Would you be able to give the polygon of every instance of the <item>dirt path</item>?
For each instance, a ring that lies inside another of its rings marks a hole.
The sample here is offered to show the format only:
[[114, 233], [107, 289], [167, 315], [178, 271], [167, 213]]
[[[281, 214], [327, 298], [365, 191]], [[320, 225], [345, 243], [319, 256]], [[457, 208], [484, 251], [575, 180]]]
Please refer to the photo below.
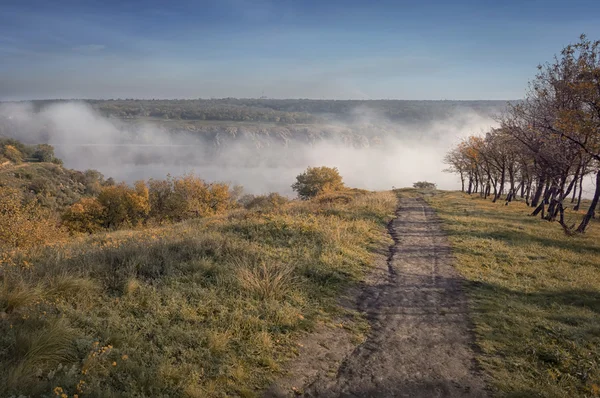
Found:
[[360, 309], [366, 313], [372, 326], [372, 330], [366, 341], [355, 349], [345, 358], [333, 376], [319, 375], [303, 390], [305, 396], [328, 397], [487, 397], [482, 377], [476, 371], [466, 302], [461, 285], [461, 280], [452, 266], [449, 245], [440, 228], [440, 221], [425, 201], [419, 198], [402, 198], [396, 217], [390, 224], [389, 229], [395, 243], [391, 248], [387, 264], [388, 269], [379, 282], [365, 289], [359, 302]]

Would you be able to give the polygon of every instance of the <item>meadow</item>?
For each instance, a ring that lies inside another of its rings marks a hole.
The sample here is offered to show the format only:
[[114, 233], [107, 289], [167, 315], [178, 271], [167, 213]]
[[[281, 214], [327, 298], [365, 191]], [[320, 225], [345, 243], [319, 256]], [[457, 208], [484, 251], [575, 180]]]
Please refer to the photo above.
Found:
[[[443, 228], [448, 233], [456, 260], [454, 265], [466, 279], [466, 287], [471, 303], [476, 342], [479, 349], [478, 361], [497, 397], [600, 397], [600, 231], [600, 223], [594, 219], [584, 235], [567, 236], [558, 224], [527, 216], [533, 210], [520, 201], [505, 206], [503, 202], [493, 203], [478, 196], [455, 192], [440, 192], [426, 197], [443, 221]], [[567, 220], [580, 218], [586, 209], [581, 209], [580, 214], [566, 213]]]
[[385, 226], [396, 206], [396, 196], [390, 192], [347, 191], [255, 210], [235, 209], [223, 214], [171, 224], [78, 235], [29, 249], [6, 250], [1, 254], [0, 277], [0, 396], [83, 397], [150, 396], [214, 397], [231, 395], [256, 396], [281, 372], [286, 361], [295, 356], [298, 334], [311, 330], [317, 323], [326, 324], [344, 318], [344, 327], [359, 335], [365, 331], [362, 316], [336, 305], [340, 293], [360, 281], [369, 270], [376, 249], [389, 244]]

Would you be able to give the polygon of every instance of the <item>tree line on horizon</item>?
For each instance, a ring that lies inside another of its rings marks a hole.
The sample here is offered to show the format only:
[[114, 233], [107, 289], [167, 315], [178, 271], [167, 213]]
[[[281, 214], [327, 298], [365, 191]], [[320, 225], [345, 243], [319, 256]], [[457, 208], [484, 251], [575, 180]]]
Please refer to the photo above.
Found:
[[81, 101], [88, 104], [105, 116], [127, 119], [145, 117], [169, 120], [189, 120], [278, 123], [283, 125], [304, 124], [318, 124], [332, 120], [348, 122], [360, 122], [366, 115], [404, 123], [427, 123], [434, 119], [444, 119], [466, 111], [488, 117], [505, 108], [506, 101], [494, 100], [362, 100], [240, 98], [204, 99], [131, 99], [93, 99], [54, 99], [29, 101], [35, 111], [39, 111], [50, 105], [73, 101]]
[[[519, 196], [534, 209], [531, 214], [550, 221], [558, 221], [567, 233], [584, 233], [594, 214], [600, 198], [600, 41], [591, 41], [583, 34], [577, 43], [566, 46], [553, 61], [539, 66], [536, 76], [530, 83], [524, 99], [518, 103], [508, 104], [507, 110], [499, 118], [499, 127], [491, 129], [482, 136], [474, 135], [463, 140], [447, 153], [444, 162], [450, 166], [448, 170], [460, 175], [462, 191], [471, 194], [476, 193], [495, 202], [504, 197], [507, 204]], [[567, 225], [564, 214], [567, 200], [571, 199], [574, 210], [579, 210], [581, 204], [584, 176], [594, 175], [595, 189], [589, 208], [579, 223]]]

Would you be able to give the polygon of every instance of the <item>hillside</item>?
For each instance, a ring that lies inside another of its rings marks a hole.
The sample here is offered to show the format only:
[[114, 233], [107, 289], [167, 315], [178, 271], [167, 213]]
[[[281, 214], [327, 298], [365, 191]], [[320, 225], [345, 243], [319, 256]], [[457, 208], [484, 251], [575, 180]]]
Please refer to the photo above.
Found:
[[68, 169], [54, 163], [42, 162], [38, 163], [23, 163], [19, 164], [5, 163], [0, 169], [0, 187], [11, 187], [24, 192], [28, 200], [35, 199], [43, 206], [55, 210], [63, 210], [83, 197], [97, 194], [104, 181], [103, 176], [98, 172], [91, 170], [84, 172]]
[[319, 325], [336, 328], [341, 322], [360, 341], [365, 325], [361, 315], [343, 310], [335, 304], [341, 291], [359, 282], [377, 257], [372, 251], [386, 244], [385, 225], [397, 201], [392, 193], [357, 193], [342, 197], [344, 204], [329, 199], [294, 202], [267, 210], [236, 210], [222, 215], [140, 230], [126, 230], [78, 237], [2, 258], [0, 301], [0, 395], [54, 396], [62, 394], [84, 396], [255, 396], [280, 372], [285, 361], [295, 354], [299, 337]]

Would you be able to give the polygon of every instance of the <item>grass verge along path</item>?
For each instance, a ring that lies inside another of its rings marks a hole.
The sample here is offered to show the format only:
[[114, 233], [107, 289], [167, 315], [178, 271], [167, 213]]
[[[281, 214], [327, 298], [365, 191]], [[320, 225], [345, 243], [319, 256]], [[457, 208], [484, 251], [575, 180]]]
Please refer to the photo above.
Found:
[[481, 350], [478, 359], [498, 397], [600, 397], [600, 223], [594, 221], [584, 236], [567, 237], [558, 224], [526, 216], [532, 211], [522, 203], [516, 202], [506, 206], [456, 192], [438, 192], [425, 198], [436, 210], [450, 239], [457, 269], [467, 280], [466, 287], [471, 303], [477, 343]]

